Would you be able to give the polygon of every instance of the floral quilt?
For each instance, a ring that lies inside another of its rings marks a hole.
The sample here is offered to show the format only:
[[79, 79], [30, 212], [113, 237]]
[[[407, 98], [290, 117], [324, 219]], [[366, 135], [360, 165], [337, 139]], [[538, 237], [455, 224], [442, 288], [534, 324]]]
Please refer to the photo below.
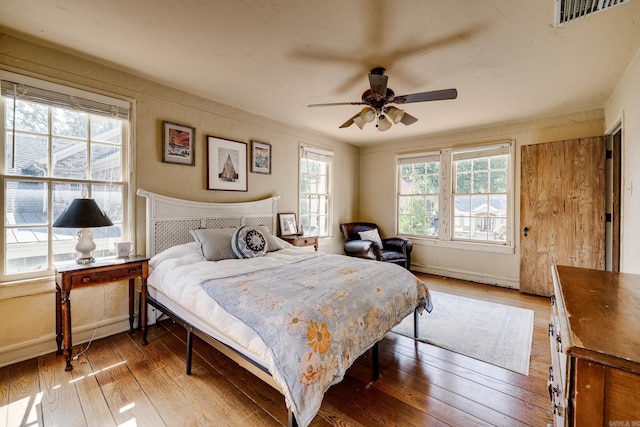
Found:
[[282, 388], [288, 405], [302, 427], [307, 426], [319, 411], [324, 393], [331, 385], [341, 381], [345, 372], [354, 361], [417, 307], [426, 307], [430, 312], [431, 304], [426, 286], [407, 270], [396, 265], [338, 255], [322, 254], [315, 257], [284, 266], [273, 267], [235, 276], [205, 280], [200, 286], [227, 311], [254, 329], [268, 347], [274, 363], [271, 373]]

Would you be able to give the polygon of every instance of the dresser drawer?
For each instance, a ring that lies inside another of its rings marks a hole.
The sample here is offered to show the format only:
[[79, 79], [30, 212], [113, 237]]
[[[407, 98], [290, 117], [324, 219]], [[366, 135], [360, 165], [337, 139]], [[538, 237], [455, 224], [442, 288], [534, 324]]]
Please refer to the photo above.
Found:
[[94, 270], [90, 272], [83, 273], [82, 271], [75, 272], [71, 277], [71, 285], [74, 287], [79, 287], [86, 285], [100, 283], [105, 283], [115, 281], [128, 279], [134, 277], [142, 277], [142, 264], [130, 264], [117, 268], [110, 268], [103, 271], [98, 270]]

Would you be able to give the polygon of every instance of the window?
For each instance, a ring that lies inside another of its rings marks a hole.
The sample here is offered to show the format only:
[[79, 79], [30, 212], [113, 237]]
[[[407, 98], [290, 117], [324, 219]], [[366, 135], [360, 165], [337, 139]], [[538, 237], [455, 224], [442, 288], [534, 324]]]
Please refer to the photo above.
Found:
[[454, 239], [506, 243], [507, 237], [507, 214], [509, 210], [508, 148], [497, 147], [492, 149], [478, 149], [454, 152], [452, 158], [452, 167], [454, 182], [453, 200], [454, 204]]
[[398, 230], [399, 234], [416, 235], [431, 237], [438, 237], [438, 231], [440, 180], [440, 154], [435, 154], [402, 158], [398, 159], [400, 177], [399, 181], [398, 214]]
[[128, 124], [129, 104], [123, 101], [2, 71], [1, 77], [2, 139], [0, 165], [3, 195], [3, 219], [1, 280], [8, 280], [38, 277], [53, 273], [53, 263], [75, 259], [75, 237], [78, 230], [57, 228], [51, 226], [73, 199], [85, 196], [95, 199], [113, 222], [113, 226], [93, 229], [96, 256], [115, 255], [113, 243], [128, 235], [126, 202], [128, 194], [126, 161], [128, 157]]
[[398, 206], [397, 211], [398, 233], [404, 235], [437, 239], [489, 243], [499, 245], [510, 245], [510, 237], [512, 186], [511, 156], [510, 143], [490, 146], [440, 150], [440, 152], [398, 156], [397, 160], [398, 178]]
[[305, 234], [327, 238], [330, 234], [330, 209], [331, 169], [333, 153], [329, 151], [303, 146], [300, 151], [300, 176], [299, 225]]

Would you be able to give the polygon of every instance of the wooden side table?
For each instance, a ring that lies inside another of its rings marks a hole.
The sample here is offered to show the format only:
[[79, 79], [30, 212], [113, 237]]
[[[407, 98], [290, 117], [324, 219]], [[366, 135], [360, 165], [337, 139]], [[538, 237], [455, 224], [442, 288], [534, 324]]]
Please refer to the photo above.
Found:
[[318, 236], [306, 236], [288, 235], [279, 236], [281, 239], [295, 246], [302, 247], [309, 246], [313, 246], [316, 252], [318, 249]]
[[65, 263], [56, 266], [56, 330], [57, 354], [64, 354], [66, 361], [65, 372], [74, 369], [71, 363], [72, 357], [72, 340], [70, 294], [72, 289], [90, 286], [123, 280], [129, 280], [129, 315], [130, 331], [133, 331], [134, 317], [134, 299], [135, 279], [140, 277], [144, 286], [148, 277], [148, 258], [140, 256], [129, 256], [131, 257], [104, 260], [100, 260], [90, 264]]

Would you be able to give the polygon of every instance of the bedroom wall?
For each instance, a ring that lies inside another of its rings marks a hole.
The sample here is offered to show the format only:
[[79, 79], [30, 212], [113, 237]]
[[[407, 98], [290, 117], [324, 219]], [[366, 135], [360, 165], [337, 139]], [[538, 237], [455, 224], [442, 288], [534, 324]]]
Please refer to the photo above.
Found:
[[[0, 68], [10, 71], [78, 86], [85, 89], [128, 98], [135, 101], [134, 130], [135, 159], [132, 177], [133, 194], [137, 188], [175, 197], [201, 201], [217, 202], [248, 201], [279, 194], [278, 211], [296, 213], [298, 189], [298, 146], [300, 142], [334, 151], [334, 197], [332, 207], [334, 217], [339, 221], [358, 217], [359, 149], [327, 137], [204, 99], [101, 64], [90, 59], [77, 57], [52, 48], [26, 41], [7, 34], [0, 34]], [[0, 366], [55, 350], [54, 281], [50, 278], [42, 282], [11, 285], [0, 284]], [[272, 144], [272, 175], [248, 173], [248, 192], [206, 191], [206, 134], [248, 143], [253, 139]], [[97, 326], [96, 338], [128, 329], [127, 317], [128, 313], [126, 286], [122, 283], [80, 289], [72, 292], [74, 345], [89, 339]], [[162, 163], [161, 140], [161, 120], [167, 120], [196, 128], [196, 167]], [[138, 253], [145, 253], [145, 199], [134, 196], [136, 249]], [[320, 251], [342, 253], [341, 236], [337, 233], [331, 238], [321, 240]]]
[[378, 223], [384, 238], [390, 235], [395, 231], [395, 202], [380, 203], [381, 200], [396, 200], [395, 155], [470, 144], [487, 143], [511, 140], [515, 142], [514, 200], [515, 236], [514, 250], [504, 253], [446, 247], [437, 241], [426, 239], [413, 239], [412, 265], [414, 270], [519, 289], [519, 273], [520, 255], [519, 250], [520, 146], [583, 137], [604, 135], [604, 114], [602, 110], [593, 110], [513, 124], [476, 129], [442, 135], [362, 148], [360, 162], [360, 220]]
[[621, 271], [629, 273], [640, 274], [640, 223], [637, 212], [640, 212], [640, 199], [638, 190], [640, 189], [640, 169], [636, 166], [640, 161], [640, 51], [638, 51], [614, 91], [605, 107], [605, 127], [609, 133], [621, 122], [623, 123], [622, 132], [622, 163], [621, 255], [620, 265]]

